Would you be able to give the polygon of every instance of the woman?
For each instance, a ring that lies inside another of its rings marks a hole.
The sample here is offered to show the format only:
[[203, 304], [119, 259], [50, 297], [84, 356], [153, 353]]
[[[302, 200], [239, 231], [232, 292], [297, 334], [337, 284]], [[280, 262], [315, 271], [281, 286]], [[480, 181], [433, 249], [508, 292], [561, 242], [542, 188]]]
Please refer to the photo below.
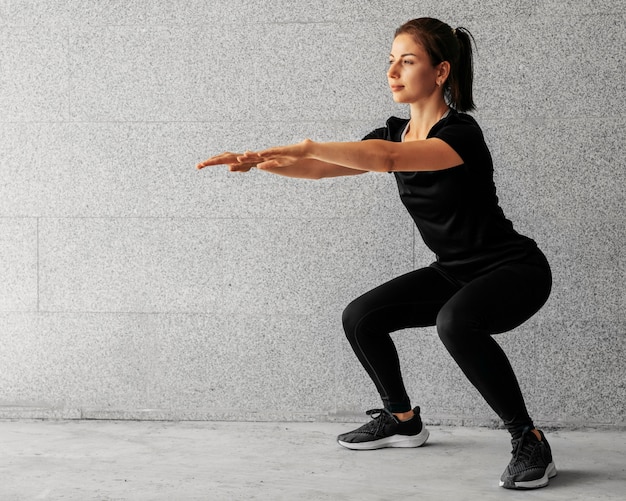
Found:
[[435, 263], [387, 282], [350, 303], [343, 315], [344, 329], [353, 350], [380, 393], [384, 408], [367, 412], [374, 420], [337, 438], [343, 447], [359, 450], [387, 447], [417, 447], [423, 445], [429, 436], [420, 419], [419, 406], [413, 409], [402, 380], [398, 357], [390, 333], [401, 329], [436, 325], [439, 336], [459, 367], [499, 416], [512, 437], [513, 457], [499, 480], [502, 487], [518, 489], [544, 487], [556, 473], [549, 445], [543, 433], [534, 427], [510, 363], [492, 335], [514, 329], [536, 313], [547, 300], [552, 285], [549, 265], [534, 241], [517, 233], [499, 206], [493, 179], [492, 159], [477, 122], [464, 112], [474, 109], [472, 94], [472, 50], [469, 32], [427, 17], [407, 22], [396, 31], [389, 60], [388, 81], [395, 102], [410, 104], [410, 119], [389, 118], [386, 125], [355, 143], [319, 143], [307, 140], [297, 144], [241, 154], [224, 153], [199, 164], [198, 168], [226, 163], [232, 171], [247, 171], [254, 167], [280, 175], [312, 179], [360, 174], [370, 171], [394, 173], [402, 201], [415, 222], [426, 245], [438, 256]]

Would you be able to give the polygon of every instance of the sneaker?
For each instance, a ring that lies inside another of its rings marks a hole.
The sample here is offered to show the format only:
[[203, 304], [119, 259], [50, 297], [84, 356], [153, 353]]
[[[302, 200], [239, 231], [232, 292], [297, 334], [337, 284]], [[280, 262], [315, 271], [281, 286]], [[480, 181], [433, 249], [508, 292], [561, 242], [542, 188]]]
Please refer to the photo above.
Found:
[[542, 431], [526, 428], [520, 438], [512, 440], [513, 449], [512, 453], [513, 457], [501, 477], [499, 486], [510, 489], [532, 489], [547, 486], [550, 479], [558, 474], [552, 456], [550, 447]]
[[417, 406], [414, 410], [415, 416], [407, 421], [399, 421], [388, 409], [375, 409], [367, 411], [366, 414], [372, 416], [373, 420], [350, 432], [338, 436], [338, 443], [344, 447], [355, 450], [371, 450], [390, 447], [407, 448], [423, 446], [430, 434], [423, 425], [419, 414], [420, 410]]

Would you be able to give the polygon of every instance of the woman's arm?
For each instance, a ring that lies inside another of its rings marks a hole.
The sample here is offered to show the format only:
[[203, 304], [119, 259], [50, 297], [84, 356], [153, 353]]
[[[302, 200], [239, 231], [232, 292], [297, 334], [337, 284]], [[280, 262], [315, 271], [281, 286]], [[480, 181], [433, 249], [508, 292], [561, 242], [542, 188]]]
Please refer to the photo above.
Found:
[[260, 169], [271, 173], [288, 177], [315, 180], [326, 178], [364, 174], [367, 171], [355, 169], [322, 161], [311, 158], [305, 158], [297, 161], [293, 164], [284, 168], [282, 167], [268, 167]]
[[254, 167], [285, 176], [312, 179], [352, 175], [370, 171], [378, 172], [425, 171], [434, 171], [447, 169], [463, 164], [463, 160], [454, 149], [443, 140], [437, 138], [399, 143], [377, 139], [355, 142], [315, 142], [308, 139], [296, 144], [272, 148], [258, 152], [248, 152], [241, 154], [227, 152], [213, 157], [198, 165], [198, 169], [213, 165], [226, 164], [231, 171], [247, 172]]
[[[365, 171], [338, 165], [312, 158], [301, 158], [288, 165], [272, 168], [270, 165], [262, 170], [288, 177], [307, 179], [316, 179], [363, 174]], [[251, 169], [257, 166], [258, 162], [263, 162], [262, 158], [251, 153], [243, 154], [227, 152], [213, 157], [197, 165], [197, 169], [201, 169], [208, 166], [221, 165], [228, 165], [230, 171], [239, 172], [247, 172]]]
[[256, 161], [260, 169], [276, 169], [289, 166], [302, 159], [314, 159], [361, 171], [387, 172], [406, 171], [432, 171], [448, 169], [463, 164], [463, 160], [454, 149], [441, 139], [431, 137], [430, 139], [400, 143], [375, 139], [357, 142], [334, 142], [320, 143], [307, 140], [294, 145], [272, 148], [256, 153], [246, 153], [242, 159]]
[[437, 138], [432, 138], [424, 140], [412, 141], [399, 143], [382, 140], [374, 140], [346, 143], [310, 143], [310, 157], [332, 162], [355, 169], [384, 172], [421, 171], [432, 171], [448, 169], [463, 164], [463, 161], [453, 148], [443, 141]]

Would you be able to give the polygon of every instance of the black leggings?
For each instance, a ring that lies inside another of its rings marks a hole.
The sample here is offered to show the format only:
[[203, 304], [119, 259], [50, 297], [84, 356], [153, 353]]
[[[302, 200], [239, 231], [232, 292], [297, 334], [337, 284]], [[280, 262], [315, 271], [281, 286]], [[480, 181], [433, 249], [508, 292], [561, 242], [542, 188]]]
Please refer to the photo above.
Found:
[[524, 322], [540, 309], [549, 296], [552, 281], [549, 265], [542, 253], [536, 252], [531, 258], [506, 264], [465, 284], [455, 283], [433, 267], [420, 269], [394, 279], [374, 289], [355, 300], [344, 310], [343, 323], [346, 335], [356, 355], [378, 389], [385, 407], [392, 412], [406, 412], [412, 408], [402, 379], [397, 352], [389, 333], [402, 329], [436, 325], [441, 340], [460, 368], [512, 433], [533, 424], [529, 416], [515, 375], [505, 353], [490, 335], [512, 330]]

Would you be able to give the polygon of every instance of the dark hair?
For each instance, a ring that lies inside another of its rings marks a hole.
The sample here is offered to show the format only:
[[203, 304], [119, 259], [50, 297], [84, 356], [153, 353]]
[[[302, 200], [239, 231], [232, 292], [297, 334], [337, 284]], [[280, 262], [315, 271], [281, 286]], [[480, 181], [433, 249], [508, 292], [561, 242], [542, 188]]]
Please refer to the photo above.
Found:
[[460, 27], [453, 30], [449, 25], [433, 18], [424, 17], [408, 21], [396, 30], [395, 37], [404, 33], [412, 35], [417, 43], [423, 46], [430, 58], [434, 67], [444, 61], [448, 61], [451, 67], [449, 76], [444, 84], [444, 95], [449, 105], [461, 112], [475, 110], [472, 92], [473, 72], [472, 49], [471, 44], [473, 37], [467, 29]]

